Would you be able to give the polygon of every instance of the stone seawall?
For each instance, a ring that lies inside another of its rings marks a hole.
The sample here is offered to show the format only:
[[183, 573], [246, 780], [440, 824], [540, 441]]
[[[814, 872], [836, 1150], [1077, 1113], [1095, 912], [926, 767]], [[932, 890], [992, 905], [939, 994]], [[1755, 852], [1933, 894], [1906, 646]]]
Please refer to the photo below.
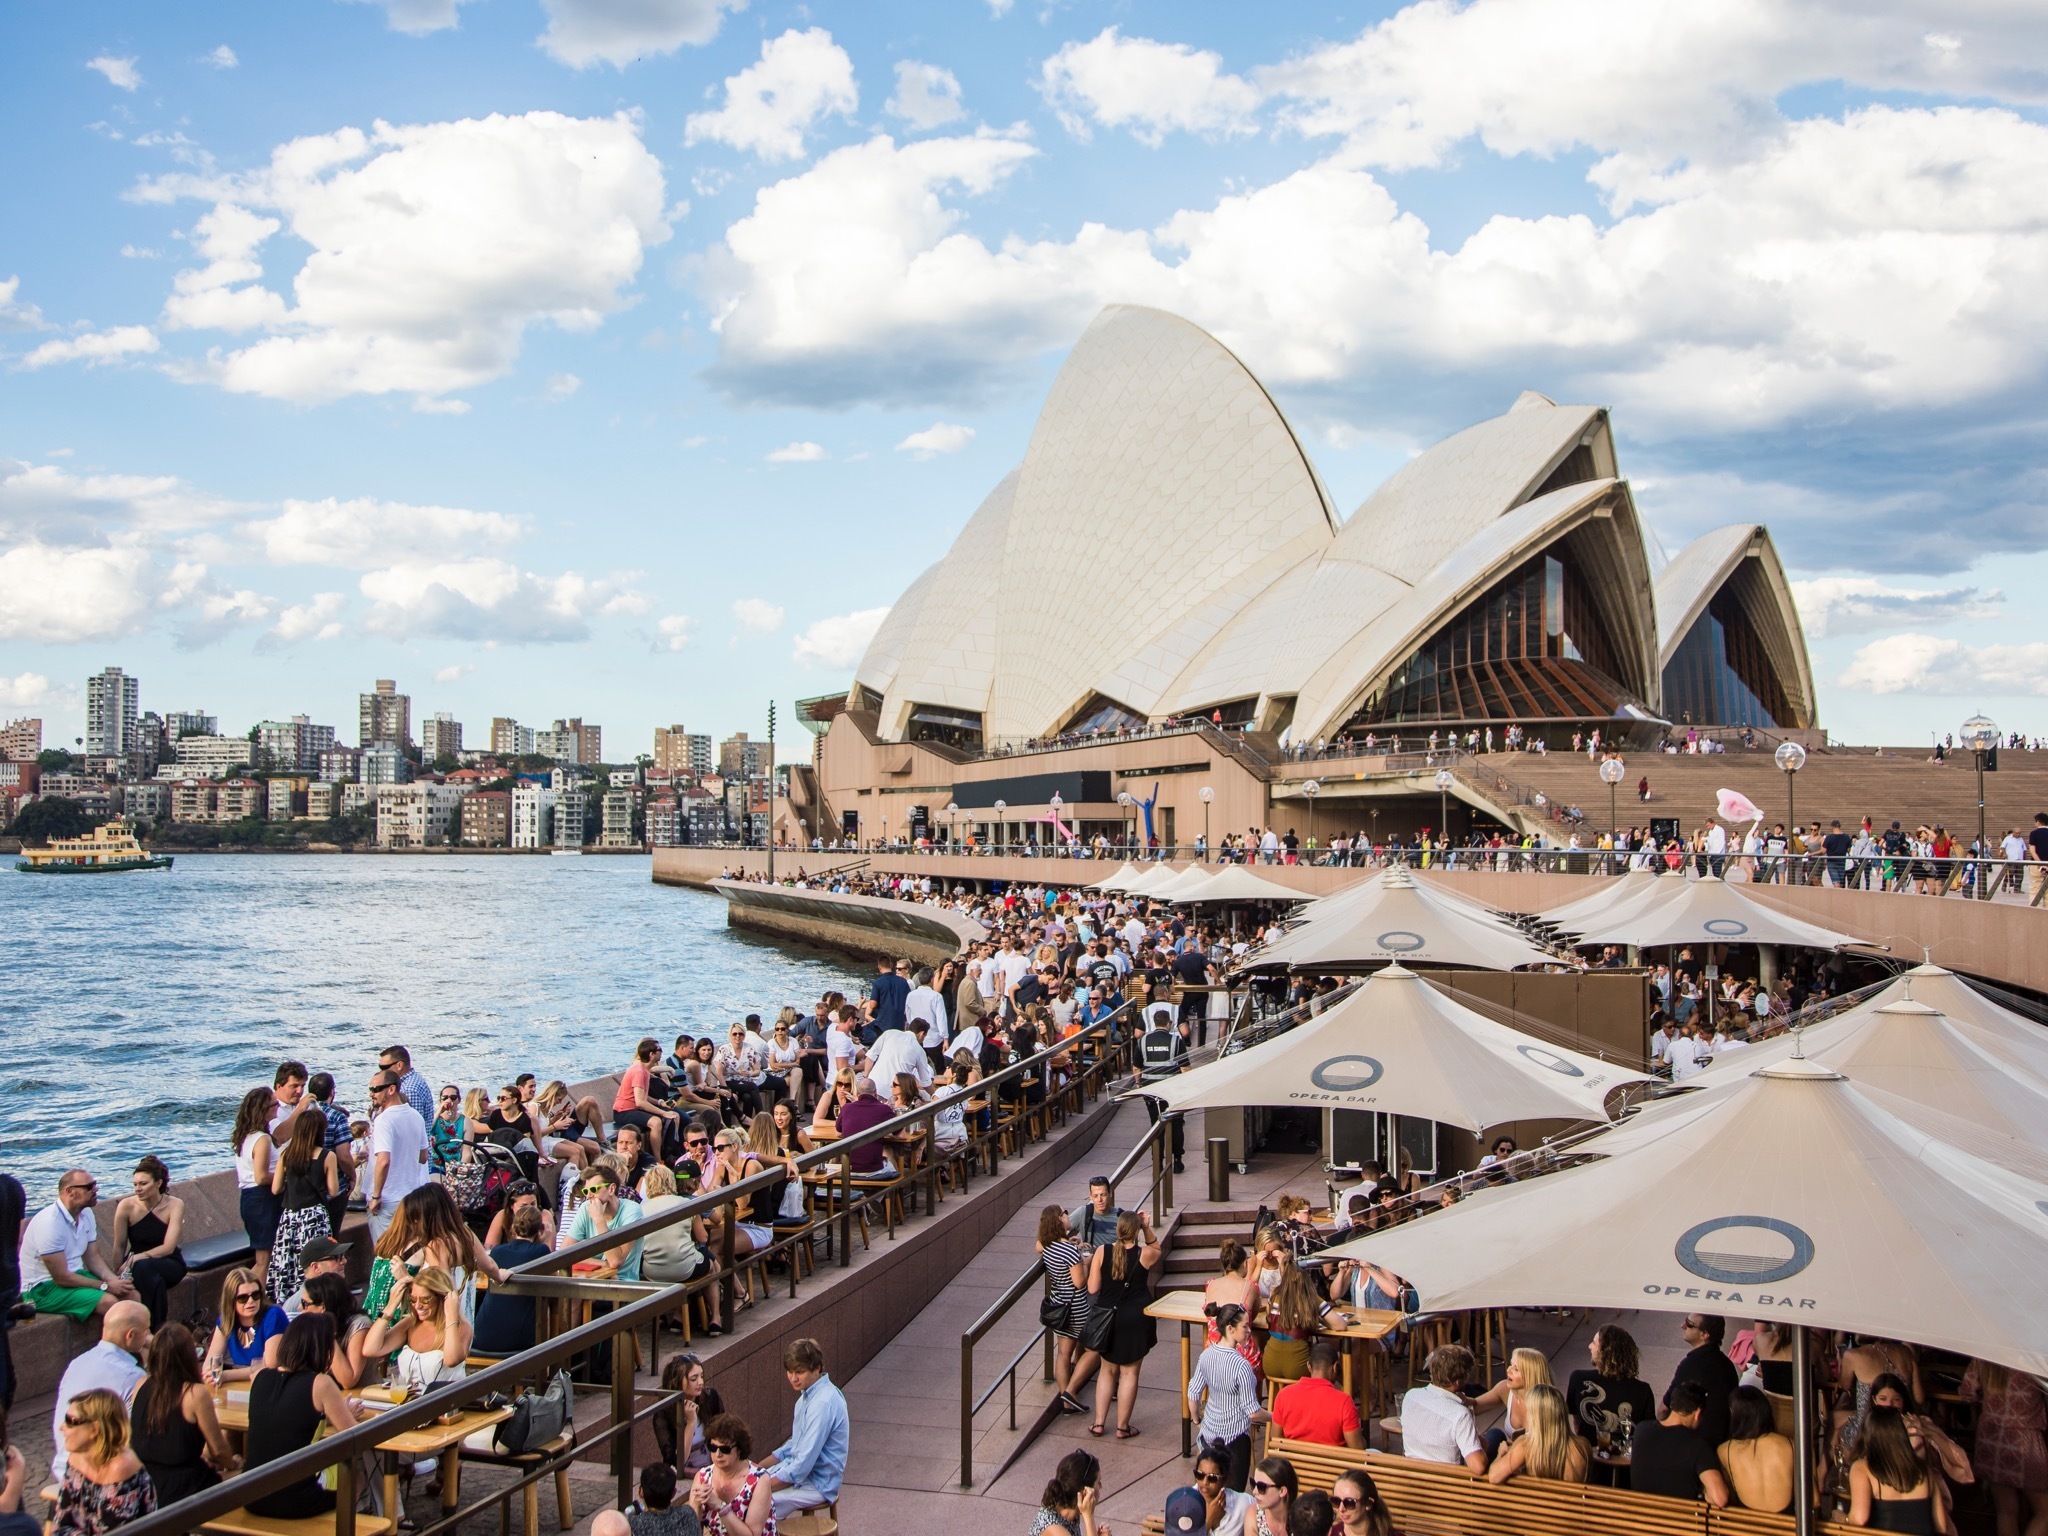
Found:
[[936, 964], [953, 957], [986, 935], [982, 925], [952, 912], [899, 901], [713, 879], [705, 885], [728, 899], [728, 925], [772, 937], [810, 943], [869, 958], [910, 959]]

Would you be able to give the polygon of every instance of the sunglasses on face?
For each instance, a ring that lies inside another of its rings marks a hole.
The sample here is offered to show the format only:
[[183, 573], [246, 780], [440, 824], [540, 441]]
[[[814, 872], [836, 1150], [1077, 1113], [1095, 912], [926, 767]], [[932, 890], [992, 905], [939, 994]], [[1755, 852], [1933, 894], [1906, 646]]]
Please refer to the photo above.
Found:
[[736, 1447], [733, 1443], [717, 1442], [707, 1442], [707, 1449], [714, 1454], [735, 1454]]
[[236, 1297], [237, 1304], [243, 1304], [258, 1302], [262, 1299], [262, 1293], [259, 1289], [243, 1292], [237, 1292]]
[[1283, 1486], [1261, 1478], [1256, 1477], [1251, 1480], [1250, 1485], [1254, 1492], [1261, 1493], [1279, 1490]]
[[602, 1183], [594, 1183], [582, 1187], [581, 1193], [587, 1199], [596, 1198], [608, 1192], [610, 1186]]
[[61, 1421], [66, 1428], [81, 1428], [89, 1426], [89, 1421], [67, 1413]]
[[1331, 1499], [1334, 1508], [1346, 1510], [1371, 1507], [1369, 1502], [1358, 1498], [1340, 1497], [1333, 1495]]
[[1196, 1474], [1196, 1481], [1202, 1483], [1221, 1483], [1223, 1479], [1222, 1473], [1212, 1472]]

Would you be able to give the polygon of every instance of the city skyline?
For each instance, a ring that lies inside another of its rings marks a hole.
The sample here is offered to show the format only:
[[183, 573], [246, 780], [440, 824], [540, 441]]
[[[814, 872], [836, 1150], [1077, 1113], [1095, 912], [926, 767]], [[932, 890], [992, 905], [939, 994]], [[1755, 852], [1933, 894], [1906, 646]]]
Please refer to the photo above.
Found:
[[[1644, 522], [1669, 551], [1722, 523], [1764, 521], [1779, 544], [1811, 645], [1821, 724], [1845, 742], [1921, 742], [1978, 709], [2031, 734], [2048, 677], [2048, 620], [2020, 597], [2048, 568], [2033, 415], [2044, 368], [2044, 20], [1977, 0], [1945, 7], [1938, 31], [1905, 4], [1699, 7], [1589, 0], [1567, 27], [1535, 0], [1253, 12], [1158, 3], [928, 6], [653, 0], [624, 19], [593, 0], [415, 0], [170, 10], [123, 1], [11, 16], [0, 117], [21, 152], [0, 240], [0, 712], [41, 715], [64, 741], [86, 734], [87, 676], [116, 658], [232, 719], [282, 718], [369, 675], [407, 678], [423, 719], [445, 709], [476, 733], [512, 699], [643, 742], [672, 718], [738, 723], [842, 687], [879, 619], [1025, 452], [1038, 401], [1089, 319], [1106, 302], [1158, 305], [1208, 328], [1271, 387], [1343, 513], [1448, 430], [1502, 411], [1525, 389], [1612, 411]], [[1019, 573], [1038, 582], [1128, 576], [1134, 552], [1105, 550], [1103, 571]]]

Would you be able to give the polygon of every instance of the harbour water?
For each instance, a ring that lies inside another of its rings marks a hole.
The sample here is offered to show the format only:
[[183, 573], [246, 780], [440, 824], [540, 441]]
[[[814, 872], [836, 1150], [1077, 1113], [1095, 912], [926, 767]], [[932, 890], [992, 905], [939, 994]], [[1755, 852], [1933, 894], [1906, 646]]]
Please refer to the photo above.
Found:
[[117, 1191], [142, 1153], [161, 1155], [179, 1180], [230, 1166], [229, 1136], [238, 1099], [288, 1057], [336, 1074], [339, 1102], [360, 1109], [379, 1048], [404, 1042], [431, 1081], [495, 1089], [522, 1070], [570, 1081], [624, 1067], [638, 1038], [719, 1029], [752, 1011], [770, 1019], [784, 1002], [807, 1009], [830, 986], [857, 995], [862, 968], [829, 954], [782, 947], [727, 930], [721, 897], [653, 885], [643, 857], [180, 855], [171, 871], [63, 879], [0, 873], [0, 924], [8, 953], [0, 993], [0, 1166], [22, 1178], [37, 1206], [66, 1166], [84, 1166]]

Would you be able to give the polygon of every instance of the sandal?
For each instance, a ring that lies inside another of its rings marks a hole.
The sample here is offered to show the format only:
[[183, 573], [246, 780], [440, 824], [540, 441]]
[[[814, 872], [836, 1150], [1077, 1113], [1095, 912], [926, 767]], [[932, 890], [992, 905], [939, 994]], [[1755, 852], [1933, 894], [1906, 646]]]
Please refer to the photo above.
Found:
[[1099, 1438], [1105, 1434], [1105, 1425], [1100, 1423], [1095, 1423], [1090, 1426], [1089, 1431], [1091, 1435]]
[[1140, 1432], [1136, 1426], [1119, 1426], [1116, 1431], [1116, 1439], [1127, 1439], [1137, 1437]]

